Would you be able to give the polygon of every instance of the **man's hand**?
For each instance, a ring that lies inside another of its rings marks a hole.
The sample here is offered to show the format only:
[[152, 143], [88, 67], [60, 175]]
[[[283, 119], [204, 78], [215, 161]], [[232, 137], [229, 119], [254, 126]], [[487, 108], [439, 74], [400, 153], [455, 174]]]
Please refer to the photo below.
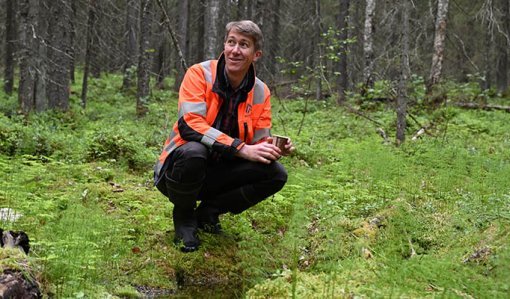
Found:
[[251, 145], [245, 144], [236, 154], [236, 156], [252, 161], [257, 162], [268, 164], [272, 161], [278, 160], [281, 156], [282, 152], [279, 148], [272, 144], [268, 142], [262, 142], [257, 144]]
[[289, 156], [295, 149], [295, 148], [292, 143], [291, 139], [289, 137], [287, 144], [286, 142], [285, 147], [282, 151], [282, 155], [285, 156]]
[[[284, 148], [280, 148], [281, 152], [281, 156], [289, 156], [295, 149], [292, 142], [290, 138], [289, 139], [288, 137], [287, 142], [284, 146]], [[267, 142], [272, 144], [273, 142], [273, 137], [268, 137], [266, 140]]]

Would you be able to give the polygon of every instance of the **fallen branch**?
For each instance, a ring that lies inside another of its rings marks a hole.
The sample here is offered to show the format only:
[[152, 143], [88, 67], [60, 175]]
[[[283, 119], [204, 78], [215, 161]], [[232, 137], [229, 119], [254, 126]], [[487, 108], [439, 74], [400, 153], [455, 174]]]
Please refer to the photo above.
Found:
[[502, 110], [508, 112], [510, 112], [510, 106], [506, 106], [487, 104], [470, 103], [462, 102], [453, 102], [452, 104], [455, 106], [462, 108], [469, 109], [488, 110]]
[[380, 127], [384, 127], [384, 125], [376, 120], [373, 119], [352, 107], [346, 103], [342, 103], [341, 105], [347, 109], [350, 112], [357, 115], [362, 117], [374, 123]]

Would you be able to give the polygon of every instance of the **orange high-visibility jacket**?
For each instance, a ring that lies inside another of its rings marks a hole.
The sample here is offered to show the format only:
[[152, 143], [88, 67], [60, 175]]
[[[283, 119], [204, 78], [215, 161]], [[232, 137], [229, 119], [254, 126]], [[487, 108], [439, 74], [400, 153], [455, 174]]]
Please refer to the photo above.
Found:
[[[238, 118], [239, 138], [233, 138], [212, 127], [223, 101], [221, 97], [213, 91], [213, 86], [216, 79], [218, 60], [209, 60], [192, 66], [187, 71], [180, 88], [178, 106], [178, 118], [169, 136], [165, 141], [164, 148], [155, 166], [155, 177], [157, 181], [166, 159], [173, 150], [189, 141], [198, 141], [212, 149], [234, 154], [245, 144], [255, 144], [270, 136], [271, 118], [270, 91], [264, 82], [255, 77], [255, 83], [247, 96], [247, 100], [239, 104], [237, 112]], [[249, 70], [254, 72], [253, 67]]]

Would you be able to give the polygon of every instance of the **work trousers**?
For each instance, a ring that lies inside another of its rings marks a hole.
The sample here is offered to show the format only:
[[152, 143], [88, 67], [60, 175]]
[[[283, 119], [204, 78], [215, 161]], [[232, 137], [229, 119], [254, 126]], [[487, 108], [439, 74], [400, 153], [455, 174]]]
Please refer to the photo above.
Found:
[[238, 157], [229, 160], [223, 159], [214, 159], [207, 147], [198, 142], [189, 142], [174, 150], [167, 159], [162, 177], [157, 184], [157, 188], [164, 194], [177, 206], [195, 206], [197, 200], [216, 207], [223, 213], [230, 212], [236, 214], [241, 212], [270, 196], [282, 189], [287, 180], [287, 171], [277, 160], [267, 164], [249, 161]]

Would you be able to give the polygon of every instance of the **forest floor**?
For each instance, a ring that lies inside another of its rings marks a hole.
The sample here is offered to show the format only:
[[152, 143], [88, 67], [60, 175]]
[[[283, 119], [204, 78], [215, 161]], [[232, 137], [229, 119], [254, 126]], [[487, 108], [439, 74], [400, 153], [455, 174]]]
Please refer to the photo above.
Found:
[[509, 114], [503, 111], [464, 110], [448, 106], [431, 111], [414, 106], [411, 110], [416, 121], [410, 123], [407, 134], [411, 136], [420, 129], [419, 123], [429, 125], [427, 133], [398, 147], [382, 139], [376, 131], [380, 124], [390, 137], [394, 136], [395, 112], [389, 104], [352, 105], [377, 121], [379, 125], [335, 105], [333, 101], [273, 100], [273, 133], [290, 136], [297, 148], [296, 153], [281, 160], [289, 171], [289, 181], [282, 191], [241, 215], [222, 215], [223, 237], [200, 233], [202, 245], [198, 252], [184, 254], [172, 244], [173, 230], [170, 202], [153, 187], [152, 166], [176, 117], [177, 98], [173, 92], [154, 90], [148, 116], [136, 119], [133, 95], [119, 93], [121, 77], [112, 75], [91, 82], [88, 106], [84, 111], [78, 104], [79, 87], [73, 86], [71, 111], [66, 113], [51, 112], [25, 117], [16, 114], [17, 98], [0, 95], [0, 208], [11, 208], [23, 216], [14, 222], [0, 221], [0, 228], [26, 231], [31, 240], [30, 260], [38, 272], [37, 277], [46, 296], [60, 298], [152, 297], [229, 298], [243, 297], [254, 298], [430, 297], [489, 298], [507, 298], [510, 293], [510, 134]]

